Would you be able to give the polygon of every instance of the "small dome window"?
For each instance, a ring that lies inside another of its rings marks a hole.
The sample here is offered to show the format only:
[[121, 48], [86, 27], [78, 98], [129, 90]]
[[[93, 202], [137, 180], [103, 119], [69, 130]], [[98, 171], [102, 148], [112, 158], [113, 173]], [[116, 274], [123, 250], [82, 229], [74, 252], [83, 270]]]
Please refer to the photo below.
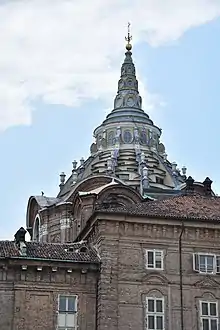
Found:
[[140, 136], [140, 140], [141, 144], [147, 144], [147, 136], [146, 132], [142, 131], [144, 132], [141, 132]]
[[123, 136], [124, 143], [131, 143], [133, 139], [132, 132], [131, 134], [130, 130], [125, 130]]
[[114, 132], [113, 131], [109, 133], [108, 136], [108, 145], [111, 146], [114, 144]]

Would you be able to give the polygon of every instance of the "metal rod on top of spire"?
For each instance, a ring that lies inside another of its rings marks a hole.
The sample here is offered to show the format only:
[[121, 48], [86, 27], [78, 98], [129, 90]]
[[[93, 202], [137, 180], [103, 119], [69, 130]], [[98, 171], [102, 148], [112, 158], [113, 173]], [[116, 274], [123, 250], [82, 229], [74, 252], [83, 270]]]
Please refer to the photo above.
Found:
[[126, 48], [129, 52], [132, 48], [132, 46], [130, 42], [131, 42], [132, 38], [131, 34], [130, 33], [130, 27], [131, 23], [129, 21], [128, 24], [128, 33], [127, 37], [125, 37], [126, 42], [127, 40]]

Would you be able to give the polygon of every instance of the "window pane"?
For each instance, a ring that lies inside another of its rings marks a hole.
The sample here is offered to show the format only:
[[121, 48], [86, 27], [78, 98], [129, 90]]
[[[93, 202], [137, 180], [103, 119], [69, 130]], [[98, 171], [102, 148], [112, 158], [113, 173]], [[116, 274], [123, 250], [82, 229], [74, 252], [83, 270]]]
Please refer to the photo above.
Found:
[[148, 299], [148, 312], [154, 312], [155, 309], [154, 304], [154, 300], [152, 299]]
[[148, 267], [152, 267], [153, 269], [154, 263], [154, 253], [152, 251], [148, 251], [148, 257], [147, 264], [148, 262]]
[[159, 330], [163, 330], [163, 316], [157, 316], [156, 319], [156, 329]]
[[76, 301], [75, 297], [68, 297], [68, 311], [75, 312], [76, 310], [75, 303], [75, 299]]
[[59, 311], [65, 312], [66, 310], [66, 297], [62, 296], [60, 296], [59, 303]]
[[154, 316], [148, 316], [148, 329], [151, 330], [155, 330], [155, 327]]
[[58, 326], [63, 327], [65, 327], [66, 323], [66, 314], [59, 314], [58, 317]]
[[73, 327], [75, 324], [76, 318], [76, 314], [67, 314], [66, 319], [66, 326], [71, 327]]
[[216, 271], [219, 272], [220, 272], [220, 256], [216, 256]]
[[211, 319], [211, 329], [209, 330], [217, 330], [217, 320], [216, 319], [212, 320], [214, 319]]
[[163, 304], [162, 300], [156, 300], [156, 312], [163, 312]]
[[202, 272], [206, 272], [206, 256], [200, 255], [199, 257], [199, 261], [200, 271]]
[[210, 315], [215, 316], [217, 315], [216, 304], [214, 303], [210, 303]]
[[162, 268], [162, 264], [161, 260], [156, 260], [155, 265], [155, 267], [161, 269]]
[[214, 257], [212, 256], [207, 256], [207, 272], [211, 273], [212, 271], [213, 273], [214, 265]]
[[155, 258], [158, 260], [160, 260], [162, 255], [162, 252], [160, 251], [155, 251]]
[[202, 315], [208, 315], [208, 303], [204, 303], [203, 301], [202, 306]]
[[202, 327], [203, 325], [202, 330], [212, 330], [210, 329], [209, 328], [209, 320], [207, 319], [203, 319], [202, 322]]

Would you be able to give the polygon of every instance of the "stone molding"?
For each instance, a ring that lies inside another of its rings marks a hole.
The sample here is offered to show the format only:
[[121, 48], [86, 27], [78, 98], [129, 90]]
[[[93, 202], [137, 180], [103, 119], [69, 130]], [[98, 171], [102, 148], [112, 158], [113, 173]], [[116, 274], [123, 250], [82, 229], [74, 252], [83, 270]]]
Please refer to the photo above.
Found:
[[48, 231], [47, 224], [44, 224], [40, 226], [39, 233], [40, 238], [42, 238], [42, 237], [47, 235], [48, 233]]
[[70, 219], [68, 218], [62, 218], [60, 221], [60, 229], [62, 230], [68, 228], [70, 228]]

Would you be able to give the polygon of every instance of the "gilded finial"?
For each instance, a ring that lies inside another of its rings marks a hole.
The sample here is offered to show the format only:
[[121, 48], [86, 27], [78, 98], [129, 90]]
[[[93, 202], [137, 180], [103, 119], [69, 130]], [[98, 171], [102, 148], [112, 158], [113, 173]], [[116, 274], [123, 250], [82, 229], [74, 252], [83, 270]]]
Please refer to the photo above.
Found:
[[129, 52], [132, 48], [132, 46], [130, 42], [131, 42], [132, 38], [131, 34], [130, 33], [130, 25], [131, 25], [129, 21], [128, 24], [128, 33], [127, 37], [125, 37], [126, 42], [127, 40], [126, 48]]

